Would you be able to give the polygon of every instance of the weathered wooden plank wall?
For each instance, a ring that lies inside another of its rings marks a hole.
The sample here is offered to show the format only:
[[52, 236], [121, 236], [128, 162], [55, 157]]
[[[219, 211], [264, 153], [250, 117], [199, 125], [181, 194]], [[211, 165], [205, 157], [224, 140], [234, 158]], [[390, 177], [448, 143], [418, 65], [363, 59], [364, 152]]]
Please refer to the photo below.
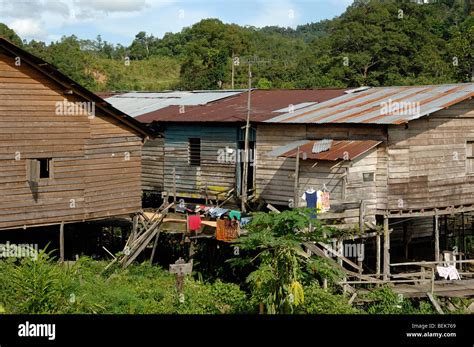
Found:
[[467, 100], [427, 117], [415, 120], [409, 123], [407, 129], [403, 126], [391, 126], [388, 131], [389, 136], [388, 165], [388, 209], [414, 209], [442, 207], [474, 203], [474, 174], [467, 172], [466, 161], [467, 141], [474, 141], [474, 100]]
[[163, 191], [164, 173], [164, 138], [148, 139], [142, 149], [142, 189], [146, 191], [152, 191], [160, 193]]
[[[164, 190], [173, 193], [173, 169], [176, 169], [176, 187], [177, 193], [184, 193], [195, 198], [203, 198], [206, 186], [210, 195], [227, 191], [235, 187], [236, 181], [236, 164], [233, 162], [219, 162], [218, 158], [220, 151], [224, 151], [228, 148], [233, 150], [237, 150], [237, 127], [233, 125], [231, 126], [220, 126], [188, 124], [168, 124], [165, 130], [165, 146], [164, 153], [165, 157], [164, 168]], [[191, 166], [189, 162], [188, 138], [201, 138], [201, 166]]]
[[[257, 128], [257, 195], [272, 204], [281, 205], [288, 205], [288, 201], [294, 197], [294, 182], [295, 158], [277, 158], [268, 156], [269, 152], [294, 141], [310, 138], [353, 138], [358, 139], [383, 137], [383, 130], [375, 128], [367, 128], [321, 127], [301, 125], [267, 125], [259, 124]], [[358, 203], [361, 199], [366, 201], [367, 220], [374, 222], [377, 196], [377, 187], [382, 184], [377, 180], [377, 171], [379, 152], [384, 149], [374, 150], [356, 160], [348, 163], [341, 163], [325, 161], [318, 161], [316, 165], [314, 160], [300, 160], [299, 188], [298, 197], [302, 196], [304, 191], [312, 187], [317, 190], [322, 188], [324, 183], [330, 192], [331, 203], [335, 205], [345, 203]], [[358, 209], [346, 213], [352, 217], [346, 218], [346, 223], [356, 223], [358, 219]], [[363, 182], [363, 172], [374, 172], [376, 179], [372, 182]], [[304, 206], [305, 202], [300, 199], [297, 205]]]
[[[56, 102], [69, 101], [85, 101], [71, 95], [63, 94], [64, 88], [24, 62], [19, 66], [15, 66], [13, 58], [0, 52], [0, 228], [7, 228], [75, 221], [132, 213], [141, 207], [140, 173], [141, 161], [141, 138], [134, 134], [111, 117], [101, 115], [96, 107], [96, 117], [91, 119], [86, 115], [62, 115], [56, 113]], [[51, 157], [54, 176], [49, 179], [42, 179], [36, 184], [28, 184], [26, 165], [28, 159], [39, 159]]]

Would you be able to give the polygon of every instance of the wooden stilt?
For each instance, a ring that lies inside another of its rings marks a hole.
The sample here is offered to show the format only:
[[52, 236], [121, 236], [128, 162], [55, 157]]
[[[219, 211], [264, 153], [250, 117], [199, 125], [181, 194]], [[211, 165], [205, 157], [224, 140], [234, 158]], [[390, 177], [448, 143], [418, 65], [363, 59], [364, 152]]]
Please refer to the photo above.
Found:
[[404, 255], [405, 259], [408, 259], [409, 257], [408, 250], [409, 240], [408, 229], [406, 221], [403, 221], [402, 225], [403, 227], [403, 235], [404, 251]]
[[381, 238], [379, 233], [378, 232], [375, 239], [376, 241], [376, 273], [378, 279], [381, 273]]
[[440, 252], [439, 233], [439, 217], [436, 209], [436, 212], [434, 218], [434, 224], [435, 242], [435, 261], [439, 261], [440, 259]]
[[390, 275], [390, 243], [389, 224], [389, 220], [387, 215], [384, 215], [384, 225], [383, 223], [384, 229], [384, 262], [383, 267], [384, 269], [383, 274], [383, 278], [384, 280], [388, 280]]
[[155, 255], [156, 249], [157, 247], [160, 234], [159, 232], [158, 232], [155, 238], [153, 247], [152, 252], [150, 258], [150, 264], [153, 264], [153, 262]]
[[296, 208], [298, 207], [299, 197], [299, 170], [300, 162], [299, 164], [300, 150], [300, 146], [298, 146], [297, 149], [297, 154], [296, 158], [295, 171], [294, 176], [295, 174], [294, 187], [294, 207]]
[[440, 314], [444, 314], [444, 313], [441, 307], [437, 301], [434, 297], [432, 293], [427, 293], [427, 295], [433, 305], [438, 313]]
[[343, 260], [341, 256], [343, 256], [344, 251], [343, 247], [344, 248], [343, 240], [338, 240], [337, 245], [337, 253], [340, 255], [337, 260], [338, 264], [342, 266], [343, 264]]
[[462, 241], [460, 245], [461, 247], [461, 252], [466, 253], [465, 234], [465, 214], [463, 213], [461, 213], [462, 224], [461, 225], [461, 237]]
[[174, 167], [172, 172], [173, 176], [173, 202], [175, 207], [173, 208], [176, 208], [176, 202], [177, 196], [176, 198], [177, 193], [176, 188], [176, 168]]
[[65, 257], [64, 254], [64, 222], [61, 222], [60, 227], [60, 237], [59, 235], [60, 241], [60, 262], [64, 262]]
[[446, 214], [444, 217], [444, 239], [445, 243], [444, 245], [444, 249], [447, 250], [449, 249], [448, 230], [448, 217]]

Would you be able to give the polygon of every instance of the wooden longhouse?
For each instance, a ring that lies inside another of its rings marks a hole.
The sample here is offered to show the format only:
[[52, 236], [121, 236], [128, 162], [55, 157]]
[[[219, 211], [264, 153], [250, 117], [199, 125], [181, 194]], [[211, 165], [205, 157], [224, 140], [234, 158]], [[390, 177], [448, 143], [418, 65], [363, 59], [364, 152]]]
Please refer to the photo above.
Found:
[[13, 229], [96, 220], [111, 217], [126, 216], [141, 210], [141, 148], [149, 133], [144, 126], [65, 76], [49, 64], [0, 37], [0, 229]]
[[[278, 207], [304, 206], [305, 202], [300, 198], [308, 188], [321, 189], [326, 188], [330, 193], [331, 210], [318, 215], [319, 219], [364, 231], [383, 229], [383, 233], [377, 231], [370, 233], [375, 239], [374, 250], [377, 255], [372, 270], [389, 278], [391, 259], [425, 259], [428, 253], [437, 261], [442, 252], [458, 248], [462, 253], [467, 251], [465, 235], [472, 231], [474, 159], [474, 123], [474, 84], [365, 88], [351, 90], [273, 91], [252, 91], [252, 107], [250, 119], [254, 133], [249, 140], [255, 152], [250, 189], [253, 197]], [[219, 126], [231, 126], [236, 130], [224, 136], [234, 143], [232, 150], [242, 148], [239, 135], [245, 120], [247, 92], [235, 96], [188, 108], [182, 113], [177, 106], [170, 106], [151, 114], [139, 116], [139, 120], [164, 130], [164, 191], [172, 192], [172, 168], [178, 167], [176, 185], [178, 192], [190, 192], [195, 195], [182, 196], [205, 198], [204, 187], [212, 185], [233, 188], [239, 193], [240, 163], [226, 166], [217, 162], [218, 152], [225, 144], [218, 142]], [[204, 153], [200, 168], [193, 168], [190, 156], [192, 149], [190, 138], [204, 135], [208, 138], [197, 147]], [[449, 218], [457, 219], [457, 227], [453, 228]], [[417, 240], [428, 244], [428, 248], [418, 246]], [[201, 133], [204, 126], [208, 134]], [[212, 145], [203, 146], [208, 140]], [[461, 229], [463, 238], [458, 237]]]
[[[247, 92], [241, 92], [237, 94], [195, 105], [172, 105], [150, 112], [139, 115], [136, 119], [148, 125], [159, 132], [163, 138], [154, 142], [146, 142], [143, 152], [155, 155], [150, 164], [154, 166], [155, 172], [144, 169], [143, 176], [143, 186], [149, 188], [151, 179], [160, 180], [160, 175], [163, 171], [163, 188], [157, 191], [166, 195], [176, 195], [183, 198], [225, 200], [230, 193], [237, 196], [241, 192], [243, 169], [245, 132], [243, 128], [247, 118]], [[326, 89], [322, 90], [253, 90], [252, 95], [252, 107], [251, 120], [253, 124], [259, 124], [263, 121], [284, 113], [290, 107], [296, 109], [330, 99], [344, 94], [344, 89]], [[257, 126], [253, 126], [250, 131], [249, 142], [251, 151], [248, 178], [249, 195], [254, 195], [258, 191], [260, 178], [256, 168], [258, 164], [253, 155], [258, 152]], [[154, 183], [153, 187], [159, 187], [160, 183]], [[158, 169], [158, 165], [163, 165], [163, 170]], [[163, 161], [159, 161], [162, 152]], [[115, 100], [107, 99], [113, 104]], [[144, 157], [144, 162], [148, 159]]]

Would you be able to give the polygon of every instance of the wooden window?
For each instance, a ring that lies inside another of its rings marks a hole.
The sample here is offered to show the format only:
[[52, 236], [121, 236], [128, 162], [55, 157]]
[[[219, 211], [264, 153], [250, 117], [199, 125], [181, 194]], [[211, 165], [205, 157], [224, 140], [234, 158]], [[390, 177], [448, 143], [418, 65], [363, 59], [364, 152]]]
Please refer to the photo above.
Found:
[[201, 139], [199, 138], [189, 138], [188, 141], [188, 161], [189, 165], [194, 166], [200, 166], [201, 164]]
[[474, 141], [467, 141], [466, 146], [466, 173], [470, 174], [474, 174]]
[[375, 176], [374, 172], [365, 172], [362, 174], [363, 178], [363, 182], [373, 182], [375, 177]]
[[39, 182], [40, 179], [48, 179], [52, 178], [52, 158], [43, 158], [41, 159], [27, 159], [27, 180], [31, 182]]

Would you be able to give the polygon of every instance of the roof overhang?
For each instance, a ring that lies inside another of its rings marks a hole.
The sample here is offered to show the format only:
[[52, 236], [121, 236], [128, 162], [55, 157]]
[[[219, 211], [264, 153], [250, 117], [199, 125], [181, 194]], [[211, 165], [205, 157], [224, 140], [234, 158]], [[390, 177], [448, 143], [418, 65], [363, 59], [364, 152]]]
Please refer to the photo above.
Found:
[[321, 140], [304, 140], [296, 141], [284, 146], [278, 148], [268, 153], [269, 156], [291, 158], [296, 158], [299, 151], [300, 158], [304, 160], [308, 159], [315, 160], [336, 161], [338, 160], [351, 161], [356, 159], [382, 143], [382, 141], [372, 140], [340, 140], [325, 139]]

